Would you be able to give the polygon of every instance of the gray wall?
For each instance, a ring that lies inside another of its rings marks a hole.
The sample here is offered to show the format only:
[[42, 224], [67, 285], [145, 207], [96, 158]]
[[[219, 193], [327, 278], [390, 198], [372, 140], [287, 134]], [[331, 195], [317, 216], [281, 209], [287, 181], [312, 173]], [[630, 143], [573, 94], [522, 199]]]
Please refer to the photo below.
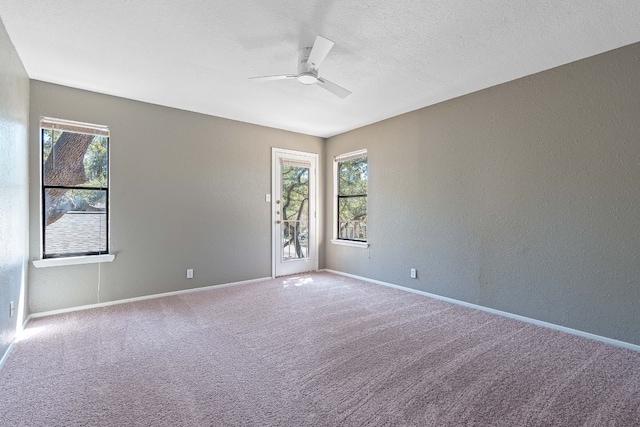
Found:
[[[333, 187], [331, 158], [337, 154], [367, 147], [370, 166], [369, 224], [370, 248], [366, 250], [324, 244], [331, 236], [331, 226], [324, 227], [320, 266], [422, 290], [640, 345], [640, 261], [640, 84], [640, 45], [637, 44], [368, 126], [324, 141], [316, 138], [43, 83], [31, 82], [30, 149], [31, 208], [30, 215], [30, 258], [38, 258], [40, 233], [38, 221], [38, 118], [42, 115], [109, 125], [112, 130], [112, 249], [118, 254], [115, 263], [30, 270], [30, 309], [36, 312], [196, 287], [270, 276], [270, 209], [263, 196], [270, 191], [270, 148], [274, 146], [318, 153], [324, 161], [325, 183], [319, 194]], [[323, 210], [330, 226], [333, 200], [327, 197]], [[184, 279], [185, 268], [195, 268], [195, 280]], [[418, 268], [418, 280], [409, 279], [409, 267]]]
[[[43, 268], [30, 268], [30, 308], [33, 313], [139, 296], [271, 276], [271, 235], [270, 204], [265, 202], [265, 194], [271, 192], [271, 146], [317, 153], [324, 159], [324, 139], [68, 88], [32, 80], [31, 87], [30, 143], [31, 212], [30, 219], [30, 257], [37, 260], [40, 251], [39, 200], [39, 117], [44, 116], [108, 125], [111, 130], [111, 201], [111, 249], [118, 255], [112, 263]], [[195, 279], [187, 280], [184, 274], [187, 268], [195, 269]], [[318, 190], [322, 200], [324, 190], [321, 186]], [[322, 257], [318, 265], [325, 266]]]
[[[333, 189], [331, 160], [337, 154], [367, 147], [369, 155], [369, 251], [327, 244], [326, 267], [481, 305], [640, 345], [640, 146], [640, 44], [636, 44], [381, 122], [327, 140], [326, 189]], [[332, 218], [333, 200], [327, 198], [325, 217]], [[418, 268], [418, 280], [409, 279], [409, 268]], [[331, 227], [326, 227], [326, 239], [331, 238]]]
[[[29, 79], [1, 20], [0, 23], [0, 360], [15, 337], [16, 327], [24, 321], [26, 304], [24, 296], [26, 282], [28, 250], [27, 246], [28, 236], [28, 148], [27, 127], [29, 110]], [[14, 317], [9, 317], [9, 304], [13, 300], [16, 308]]]

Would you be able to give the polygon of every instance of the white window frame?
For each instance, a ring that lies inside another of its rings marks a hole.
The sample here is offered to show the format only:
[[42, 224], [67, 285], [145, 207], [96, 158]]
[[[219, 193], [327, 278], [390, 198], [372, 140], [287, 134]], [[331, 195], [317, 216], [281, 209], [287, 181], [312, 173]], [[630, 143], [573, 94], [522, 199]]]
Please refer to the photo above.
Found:
[[[110, 177], [111, 165], [110, 160], [111, 146], [110, 129], [106, 126], [98, 125], [48, 117], [41, 117], [39, 131], [39, 162], [38, 166], [40, 171], [39, 188], [40, 195], [39, 199], [41, 204], [43, 203], [43, 194], [44, 190], [43, 179], [43, 158], [42, 135], [43, 129], [64, 129], [72, 132], [87, 133], [109, 137], [108, 181], [109, 185], [106, 190], [110, 193]], [[43, 225], [44, 217], [43, 208], [41, 205], [39, 210], [40, 250], [40, 259], [33, 260], [33, 265], [38, 268], [45, 267], [110, 262], [115, 259], [115, 254], [111, 253], [110, 221], [111, 217], [110, 200], [107, 204], [107, 243], [108, 253], [64, 256], [49, 258], [44, 258], [44, 252], [43, 235], [45, 231]]]
[[[361, 248], [369, 248], [369, 236], [367, 232], [367, 242], [339, 239], [338, 236], [338, 195], [339, 187], [338, 164], [342, 161], [348, 160], [354, 158], [363, 157], [367, 157], [367, 148], [355, 151], [341, 154], [334, 157], [333, 166], [333, 227], [333, 231], [331, 243], [337, 245]], [[367, 187], [367, 210], [369, 206], [368, 199], [369, 190]], [[367, 173], [369, 169], [369, 164], [367, 160]]]

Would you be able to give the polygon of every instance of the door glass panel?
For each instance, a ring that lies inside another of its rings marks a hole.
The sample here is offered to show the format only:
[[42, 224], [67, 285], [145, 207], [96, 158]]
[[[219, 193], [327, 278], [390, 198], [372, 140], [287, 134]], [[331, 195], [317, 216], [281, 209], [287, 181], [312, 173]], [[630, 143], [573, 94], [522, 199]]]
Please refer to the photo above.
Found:
[[282, 261], [290, 261], [309, 258], [309, 232], [308, 228], [309, 222], [309, 167], [281, 164], [281, 181], [282, 185], [281, 192], [282, 204], [281, 202], [282, 215], [281, 232], [280, 234]]

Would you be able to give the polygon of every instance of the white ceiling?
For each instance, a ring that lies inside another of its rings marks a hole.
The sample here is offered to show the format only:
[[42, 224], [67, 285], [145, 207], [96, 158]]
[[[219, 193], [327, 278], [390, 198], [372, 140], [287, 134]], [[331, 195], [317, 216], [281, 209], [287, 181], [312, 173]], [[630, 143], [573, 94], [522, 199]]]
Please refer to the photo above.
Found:
[[[492, 0], [488, 1], [466, 0], [169, 0], [0, 0], [0, 15], [30, 77], [34, 79], [317, 136], [328, 137], [393, 116], [629, 44], [640, 41], [640, 0]], [[317, 34], [336, 42], [320, 69], [320, 75], [354, 92], [343, 100], [316, 86], [304, 86], [294, 80], [259, 82], [247, 80], [252, 76], [295, 73], [297, 48], [312, 45]]]

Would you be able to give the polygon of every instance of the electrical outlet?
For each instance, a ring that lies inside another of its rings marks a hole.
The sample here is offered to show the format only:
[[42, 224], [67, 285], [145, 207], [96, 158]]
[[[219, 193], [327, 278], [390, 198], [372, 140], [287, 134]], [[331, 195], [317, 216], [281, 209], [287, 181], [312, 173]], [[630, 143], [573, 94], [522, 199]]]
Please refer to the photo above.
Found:
[[417, 277], [417, 270], [415, 268], [411, 268], [410, 271], [410, 276], [411, 278], [416, 279]]
[[9, 316], [12, 317], [13, 317], [15, 310], [14, 302], [12, 300], [9, 304]]
[[194, 270], [192, 269], [187, 269], [186, 271], [186, 275], [187, 279], [193, 279], [194, 275]]

